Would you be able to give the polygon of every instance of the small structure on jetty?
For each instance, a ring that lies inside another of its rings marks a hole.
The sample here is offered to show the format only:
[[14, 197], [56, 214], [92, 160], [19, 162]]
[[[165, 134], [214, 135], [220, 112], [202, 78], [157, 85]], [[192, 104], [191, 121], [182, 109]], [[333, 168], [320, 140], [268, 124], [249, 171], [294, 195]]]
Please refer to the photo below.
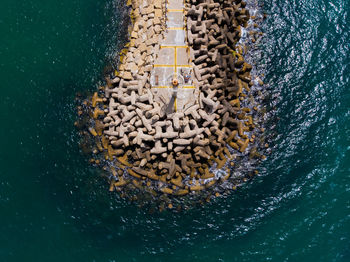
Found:
[[[243, 59], [243, 47], [236, 47], [241, 37], [241, 28], [247, 26], [250, 15], [243, 0], [187, 0], [183, 2], [179, 0], [128, 0], [131, 7], [132, 28], [130, 32], [130, 41], [121, 52], [119, 67], [114, 76], [107, 78], [107, 83], [100, 93], [95, 93], [91, 102], [95, 127], [89, 129], [91, 134], [96, 137], [97, 148], [105, 154], [105, 162], [104, 168], [110, 172], [110, 190], [122, 191], [126, 187], [138, 188], [156, 195], [161, 194], [180, 196], [209, 189], [230, 180], [236, 157], [248, 153], [247, 149], [255, 140], [258, 128], [254, 122], [254, 111], [258, 108], [245, 106], [254, 104], [250, 89], [253, 84], [250, 74], [252, 66]], [[227, 184], [231, 189], [248, 178], [245, 175], [232, 177], [232, 183]], [[254, 155], [260, 156], [254, 148]]]

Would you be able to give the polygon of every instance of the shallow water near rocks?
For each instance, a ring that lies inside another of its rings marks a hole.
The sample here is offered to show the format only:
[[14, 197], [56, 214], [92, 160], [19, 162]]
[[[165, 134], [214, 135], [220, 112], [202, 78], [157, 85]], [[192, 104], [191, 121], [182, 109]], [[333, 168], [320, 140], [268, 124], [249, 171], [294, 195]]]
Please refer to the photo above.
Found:
[[350, 157], [349, 32], [349, 2], [344, 0], [293, 0], [265, 0], [259, 2], [268, 16], [262, 27], [265, 36], [258, 45], [263, 54], [256, 57], [257, 71], [265, 73], [267, 114], [266, 134], [272, 151], [260, 167], [261, 175], [229, 196], [216, 199], [207, 205], [179, 213], [167, 212], [151, 214], [108, 192], [108, 187], [99, 170], [89, 166], [87, 157], [79, 152], [77, 131], [72, 126], [76, 117], [74, 99], [76, 92], [94, 91], [102, 76], [103, 68], [125, 33], [122, 23], [126, 19], [124, 3], [110, 0], [98, 1], [83, 0], [42, 2], [31, 0], [13, 1], [5, 0], [0, 3], [0, 29], [3, 37], [0, 43], [0, 71], [2, 82], [2, 93], [0, 97], [1, 140], [0, 145], [0, 261], [249, 261], [350, 261], [350, 209], [349, 186]]

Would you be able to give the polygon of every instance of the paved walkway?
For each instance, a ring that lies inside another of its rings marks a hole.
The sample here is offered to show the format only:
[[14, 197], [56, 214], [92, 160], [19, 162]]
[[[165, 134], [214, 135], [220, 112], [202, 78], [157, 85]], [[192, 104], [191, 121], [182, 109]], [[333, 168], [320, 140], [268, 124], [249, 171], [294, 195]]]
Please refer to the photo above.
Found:
[[[166, 15], [167, 19], [167, 29], [164, 40], [161, 44], [158, 57], [154, 63], [151, 75], [151, 81], [152, 91], [157, 102], [157, 100], [164, 106], [166, 113], [181, 112], [186, 108], [194, 104], [196, 100], [195, 92], [195, 88], [192, 83], [192, 68], [189, 56], [189, 49], [185, 41], [186, 29], [184, 23], [183, 2], [180, 0], [168, 0], [167, 5], [167, 11]], [[172, 85], [173, 79], [177, 79], [179, 84], [176, 88]]]

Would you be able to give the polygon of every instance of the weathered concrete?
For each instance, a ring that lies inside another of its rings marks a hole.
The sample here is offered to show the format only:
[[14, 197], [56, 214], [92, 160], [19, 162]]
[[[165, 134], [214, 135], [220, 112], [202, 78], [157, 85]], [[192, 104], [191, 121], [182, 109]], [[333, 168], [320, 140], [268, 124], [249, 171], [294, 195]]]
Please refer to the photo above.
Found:
[[[166, 14], [167, 20], [167, 27], [164, 38], [160, 46], [160, 51], [157, 59], [154, 64], [154, 68], [151, 73], [151, 81], [152, 91], [156, 100], [167, 109], [167, 113], [182, 112], [186, 106], [189, 106], [195, 104], [198, 96], [198, 87], [196, 92], [193, 82], [192, 67], [189, 55], [189, 50], [185, 38], [187, 30], [184, 25], [184, 7], [179, 0], [169, 0], [168, 2]], [[173, 86], [172, 81], [177, 78], [179, 85], [177, 86]], [[185, 77], [189, 77], [189, 79], [185, 81]]]
[[[121, 53], [121, 61], [115, 78], [108, 79], [104, 94], [106, 98], [101, 98], [96, 94], [92, 98], [93, 118], [97, 120], [95, 127], [88, 130], [94, 138], [102, 135], [98, 150], [106, 150], [105, 159], [115, 162], [122, 172], [113, 175], [111, 189], [118, 188], [129, 183], [140, 189], [153, 184], [155, 191], [173, 195], [182, 195], [203, 190], [229, 178], [228, 162], [234, 159], [229, 150], [238, 154], [246, 153], [249, 143], [256, 139], [251, 133], [255, 128], [251, 110], [241, 104], [248, 96], [251, 84], [250, 74], [251, 66], [244, 61], [241, 51], [234, 46], [240, 38], [241, 26], [246, 25], [249, 15], [242, 0], [224, 0], [219, 3], [212, 0], [188, 0], [186, 5], [176, 0], [169, 0], [166, 5], [165, 0], [131, 0], [132, 8], [133, 27], [130, 33], [130, 43]], [[224, 175], [213, 175], [211, 167], [227, 171]]]

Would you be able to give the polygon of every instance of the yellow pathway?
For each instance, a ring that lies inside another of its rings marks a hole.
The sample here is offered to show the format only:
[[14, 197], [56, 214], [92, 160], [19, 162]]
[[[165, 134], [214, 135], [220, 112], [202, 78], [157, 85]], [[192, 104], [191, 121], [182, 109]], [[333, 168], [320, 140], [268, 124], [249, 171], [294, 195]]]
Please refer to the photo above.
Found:
[[[166, 6], [167, 7], [166, 18], [167, 28], [165, 33], [165, 37], [161, 44], [158, 56], [153, 66], [153, 69], [151, 75], [151, 81], [152, 91], [156, 101], [163, 105], [167, 113], [180, 112], [186, 108], [194, 104], [196, 100], [195, 91], [192, 80], [193, 76], [191, 62], [189, 56], [189, 49], [186, 42], [186, 30], [184, 22], [184, 6], [182, 1], [176, 0], [168, 0]], [[177, 87], [172, 85], [173, 79], [177, 79], [179, 83]]]

